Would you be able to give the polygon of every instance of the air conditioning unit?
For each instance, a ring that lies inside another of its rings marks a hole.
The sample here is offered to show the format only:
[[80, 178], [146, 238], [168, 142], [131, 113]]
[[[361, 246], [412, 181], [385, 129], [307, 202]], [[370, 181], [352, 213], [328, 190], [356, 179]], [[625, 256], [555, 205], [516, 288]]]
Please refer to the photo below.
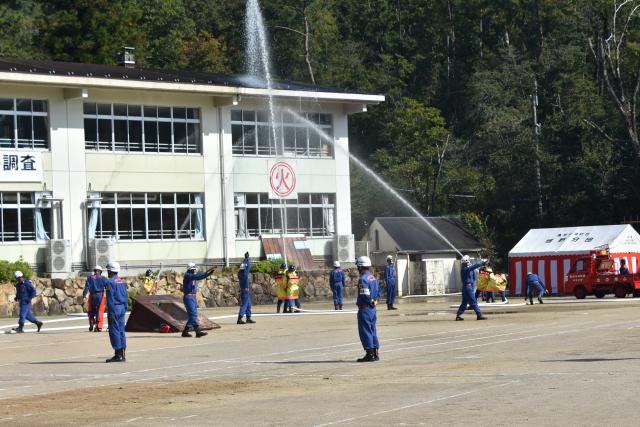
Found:
[[355, 244], [355, 257], [357, 258], [361, 256], [370, 256], [369, 249], [369, 241], [356, 241]]
[[69, 240], [55, 239], [50, 239], [48, 242], [46, 256], [46, 265], [47, 271], [51, 274], [53, 278], [66, 277], [71, 271], [71, 259], [70, 244]]
[[101, 265], [104, 269], [107, 263], [115, 258], [115, 241], [109, 238], [103, 239], [90, 239], [88, 243], [88, 269], [92, 269], [96, 265]]
[[354, 235], [337, 235], [334, 244], [334, 258], [342, 263], [342, 262], [353, 263], [355, 262]]

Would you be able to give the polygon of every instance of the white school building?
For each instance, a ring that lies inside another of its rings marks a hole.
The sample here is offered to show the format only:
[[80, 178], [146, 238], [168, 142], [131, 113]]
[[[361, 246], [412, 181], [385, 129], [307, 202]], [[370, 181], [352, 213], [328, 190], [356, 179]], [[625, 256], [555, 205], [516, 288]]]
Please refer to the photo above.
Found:
[[[354, 251], [351, 230], [348, 115], [366, 111], [368, 105], [384, 102], [384, 97], [310, 85], [277, 83], [271, 91], [277, 106], [275, 139], [268, 126], [267, 89], [262, 83], [239, 77], [175, 71], [155, 71], [112, 66], [0, 58], [0, 257], [11, 262], [21, 257], [39, 270], [59, 276], [72, 275], [113, 257], [129, 270], [177, 267], [188, 261], [217, 265], [233, 263], [248, 250], [254, 259], [266, 255], [261, 242], [267, 236], [279, 236], [283, 230], [281, 195], [286, 195], [285, 234], [296, 238], [295, 247], [310, 251], [315, 262], [331, 260], [353, 261]], [[313, 122], [331, 137], [336, 147], [324, 140], [307, 123], [295, 117], [287, 108]]]

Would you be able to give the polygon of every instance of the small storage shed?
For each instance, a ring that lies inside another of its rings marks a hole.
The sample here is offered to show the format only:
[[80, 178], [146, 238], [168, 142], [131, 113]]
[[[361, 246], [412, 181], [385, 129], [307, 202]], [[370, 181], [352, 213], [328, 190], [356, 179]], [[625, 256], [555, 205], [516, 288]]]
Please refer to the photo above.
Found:
[[457, 217], [380, 217], [374, 219], [362, 240], [368, 241], [373, 264], [380, 270], [384, 267], [386, 255], [392, 255], [396, 261], [397, 287], [399, 295], [438, 295], [460, 291], [460, 257], [456, 251], [444, 238], [460, 251], [473, 257], [479, 257], [479, 253], [483, 250], [482, 245], [464, 226]]
[[539, 275], [553, 294], [564, 294], [566, 278], [574, 262], [578, 257], [589, 255], [590, 251], [598, 247], [608, 246], [615, 263], [616, 271], [620, 266], [620, 259], [626, 259], [629, 270], [634, 273], [638, 272], [640, 264], [640, 234], [630, 225], [617, 225], [585, 226], [572, 227], [537, 229], [532, 229], [517, 243], [509, 253], [509, 272], [510, 294], [515, 295], [522, 295], [525, 290], [525, 282], [526, 274], [530, 271]]

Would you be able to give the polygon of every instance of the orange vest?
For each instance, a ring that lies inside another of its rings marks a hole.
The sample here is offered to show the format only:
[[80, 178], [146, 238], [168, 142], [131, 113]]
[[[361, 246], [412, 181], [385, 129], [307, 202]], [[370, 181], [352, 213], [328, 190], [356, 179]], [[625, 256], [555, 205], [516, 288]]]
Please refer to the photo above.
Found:
[[287, 272], [287, 298], [293, 300], [298, 299], [300, 291], [299, 284], [299, 277], [296, 271], [292, 272]]

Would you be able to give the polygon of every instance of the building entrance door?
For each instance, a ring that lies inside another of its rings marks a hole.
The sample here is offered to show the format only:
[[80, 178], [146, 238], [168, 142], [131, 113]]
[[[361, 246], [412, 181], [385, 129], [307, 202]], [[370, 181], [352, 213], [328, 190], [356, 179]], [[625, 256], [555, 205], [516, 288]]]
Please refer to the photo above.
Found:
[[445, 293], [445, 287], [443, 265], [443, 260], [425, 260], [426, 274], [426, 279], [427, 295], [441, 295]]

